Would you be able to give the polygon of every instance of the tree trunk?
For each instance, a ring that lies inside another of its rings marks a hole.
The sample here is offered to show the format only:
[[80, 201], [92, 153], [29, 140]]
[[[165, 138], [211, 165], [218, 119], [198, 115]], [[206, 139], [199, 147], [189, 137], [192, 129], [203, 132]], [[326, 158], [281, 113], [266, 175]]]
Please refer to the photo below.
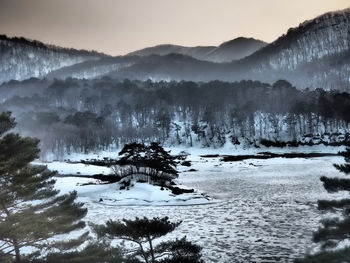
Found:
[[14, 240], [13, 242], [15, 253], [16, 263], [20, 263], [21, 262], [21, 258], [20, 251], [17, 240]]
[[150, 248], [151, 259], [152, 261], [150, 262], [155, 263], [154, 249], [153, 248], [152, 241], [150, 237], [151, 236], [148, 236], [148, 240]]

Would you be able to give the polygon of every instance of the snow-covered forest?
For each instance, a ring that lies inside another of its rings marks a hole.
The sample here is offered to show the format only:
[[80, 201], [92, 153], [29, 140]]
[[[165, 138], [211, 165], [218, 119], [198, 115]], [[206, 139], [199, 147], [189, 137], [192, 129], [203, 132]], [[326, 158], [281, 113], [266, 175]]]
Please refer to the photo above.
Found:
[[41, 139], [42, 154], [53, 153], [58, 159], [71, 152], [87, 152], [119, 148], [126, 143], [135, 141], [144, 142], [158, 141], [167, 146], [192, 146], [220, 148], [227, 143], [247, 147], [272, 146], [283, 146], [286, 142], [291, 146], [320, 144], [329, 145], [349, 145], [349, 122], [350, 98], [348, 94], [334, 91], [314, 90], [298, 90], [288, 82], [281, 80], [272, 85], [251, 81], [228, 83], [217, 81], [206, 83], [184, 82], [153, 82], [129, 81], [117, 82], [112, 79], [106, 78], [99, 80], [86, 80], [68, 79], [64, 81], [55, 80], [51, 81], [34, 79], [22, 82], [5, 84], [0, 87], [0, 92], [3, 96], [1, 108], [13, 111], [17, 119], [19, 130], [28, 135], [34, 135]]

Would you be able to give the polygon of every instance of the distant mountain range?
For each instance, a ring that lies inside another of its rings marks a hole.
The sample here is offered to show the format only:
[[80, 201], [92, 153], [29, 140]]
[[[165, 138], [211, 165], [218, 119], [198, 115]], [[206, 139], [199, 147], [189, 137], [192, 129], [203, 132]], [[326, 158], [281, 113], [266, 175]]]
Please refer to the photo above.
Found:
[[258, 80], [271, 83], [279, 79], [286, 79], [299, 88], [320, 88], [350, 91], [350, 9], [327, 13], [302, 23], [298, 27], [289, 29], [286, 33], [270, 44], [251, 38], [237, 38], [217, 46], [186, 47], [174, 45], [161, 45], [136, 51], [120, 57], [113, 57], [94, 52], [62, 48], [20, 38], [10, 38], [0, 35], [0, 83], [11, 80], [21, 80], [32, 77], [63, 78], [71, 77], [80, 78], [95, 78], [107, 76], [119, 79], [131, 78], [129, 79], [174, 80], [208, 81], [218, 79], [228, 81], [236, 81], [244, 79]]
[[162, 56], [167, 55], [174, 53], [189, 56], [201, 60], [215, 62], [220, 63], [227, 62], [231, 62], [234, 60], [238, 60], [250, 55], [256, 51], [267, 45], [265, 42], [251, 38], [240, 37], [229, 41], [225, 42], [218, 46], [217, 47], [213, 46], [183, 47], [185, 46], [165, 44], [167, 45], [160, 45], [143, 49], [129, 53], [128, 55], [141, 56], [143, 57], [151, 55], [158, 55]]

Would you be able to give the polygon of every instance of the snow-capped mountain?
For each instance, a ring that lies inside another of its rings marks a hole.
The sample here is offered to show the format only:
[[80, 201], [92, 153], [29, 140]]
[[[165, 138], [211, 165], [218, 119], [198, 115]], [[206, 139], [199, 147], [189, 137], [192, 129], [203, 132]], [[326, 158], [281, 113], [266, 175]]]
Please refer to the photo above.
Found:
[[34, 41], [23, 38], [10, 38], [5, 35], [0, 35], [0, 83], [8, 81], [13, 79], [17, 80], [21, 80], [33, 77], [42, 77], [54, 70], [81, 62], [91, 60], [95, 60], [107, 56], [100, 53], [74, 49], [62, 48], [56, 46], [44, 44], [38, 41]]
[[267, 45], [265, 42], [251, 38], [240, 37], [229, 41], [225, 42], [218, 46], [208, 46], [186, 47], [184, 46], [167, 44], [163, 45], [159, 45], [135, 51], [128, 54], [128, 55], [141, 56], [143, 57], [153, 55], [158, 55], [162, 56], [167, 55], [174, 53], [192, 57], [201, 60], [214, 62], [221, 63], [225, 62], [229, 62], [243, 58], [253, 53], [258, 50]]

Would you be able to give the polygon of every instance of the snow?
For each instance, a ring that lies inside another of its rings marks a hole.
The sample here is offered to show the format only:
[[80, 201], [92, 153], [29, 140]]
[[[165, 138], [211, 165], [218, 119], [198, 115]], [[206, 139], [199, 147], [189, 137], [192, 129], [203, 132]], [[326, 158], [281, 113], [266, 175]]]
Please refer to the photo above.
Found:
[[[162, 190], [159, 186], [152, 185], [147, 183], [141, 183], [133, 181], [131, 182], [132, 186], [127, 190], [119, 190], [121, 185], [119, 183], [107, 184], [96, 184], [100, 181], [94, 179], [71, 177], [57, 177], [55, 186], [62, 194], [70, 192], [74, 190], [78, 192], [78, 200], [82, 202], [97, 203], [102, 206], [99, 208], [103, 210], [105, 205], [114, 206], [149, 206], [190, 205], [207, 204], [214, 201], [211, 199], [204, 196], [198, 192], [175, 195], [166, 189]], [[99, 202], [101, 198], [103, 201]]]
[[63, 175], [91, 175], [102, 174], [107, 175], [112, 173], [112, 171], [110, 168], [93, 165], [89, 165], [78, 163], [70, 163], [54, 161], [55, 162], [37, 162], [39, 161], [32, 163], [35, 164], [42, 165], [46, 165], [49, 170], [56, 171], [60, 174]]
[[[324, 152], [329, 153], [337, 153], [340, 151], [344, 151], [345, 147], [341, 146], [341, 147], [330, 146], [320, 145], [309, 146], [287, 147], [267, 147], [261, 146], [260, 148], [252, 147], [247, 147], [239, 145], [235, 145], [231, 144], [227, 139], [223, 147], [213, 148], [203, 147], [199, 145], [193, 147], [181, 145], [179, 146], [164, 147], [167, 151], [171, 151], [171, 154], [175, 155], [180, 153], [182, 151], [186, 151], [191, 155], [190, 158], [195, 158], [201, 155], [217, 154], [222, 155], [239, 155], [256, 154], [260, 152], [287, 153], [297, 152], [304, 153]], [[103, 159], [104, 157], [111, 158], [118, 158], [118, 152], [122, 149], [114, 149], [112, 150], [102, 151], [90, 153], [89, 154], [77, 153], [66, 154], [63, 158], [72, 161], [78, 161], [88, 159]]]
[[[194, 194], [186, 194], [174, 196], [167, 190], [161, 191], [159, 187], [143, 183], [133, 182], [134, 186], [127, 190], [119, 190], [119, 184], [81, 185], [92, 182], [97, 183], [96, 179], [71, 177], [58, 177], [56, 186], [63, 194], [76, 189], [78, 193], [78, 201], [83, 202], [88, 211], [86, 222], [102, 223], [109, 219], [117, 220], [125, 218], [132, 219], [136, 217], [162, 217], [167, 216], [173, 221], [182, 221], [181, 225], [166, 238], [178, 238], [186, 235], [188, 239], [202, 246], [203, 259], [207, 262], [291, 262], [308, 252], [317, 250], [318, 246], [312, 242], [312, 234], [320, 225], [320, 220], [330, 214], [322, 214], [317, 209], [317, 199], [336, 199], [344, 197], [344, 192], [328, 194], [319, 180], [320, 176], [343, 176], [333, 167], [333, 163], [344, 163], [343, 158], [339, 156], [312, 158], [294, 158], [250, 159], [238, 162], [220, 162], [220, 158], [204, 158], [199, 156], [206, 154], [253, 154], [267, 149], [236, 149], [229, 147], [217, 149], [178, 147], [180, 148], [168, 148], [174, 155], [186, 149], [191, 155], [187, 159], [193, 163], [191, 167], [179, 166], [180, 174], [177, 183], [197, 190]], [[87, 165], [52, 162], [47, 164], [50, 169], [56, 169], [65, 174], [76, 174], [79, 170], [82, 174], [109, 173], [106, 168]], [[284, 148], [268, 148], [272, 152], [337, 152], [344, 149], [333, 147], [316, 147]], [[113, 157], [115, 151], [85, 156], [75, 156], [77, 160], [94, 158]], [[195, 168], [198, 172], [187, 172]], [[208, 201], [205, 196], [211, 196]]]

